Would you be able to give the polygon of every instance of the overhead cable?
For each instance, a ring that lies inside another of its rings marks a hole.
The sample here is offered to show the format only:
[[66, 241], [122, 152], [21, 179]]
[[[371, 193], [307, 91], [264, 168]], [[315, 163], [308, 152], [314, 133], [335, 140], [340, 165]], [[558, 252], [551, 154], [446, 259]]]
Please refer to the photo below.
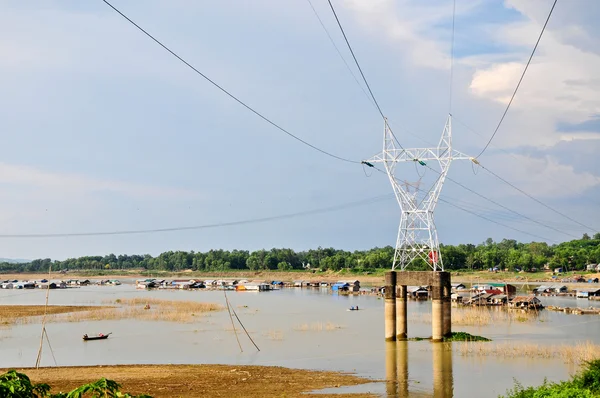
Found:
[[553, 4], [548, 15], [529, 58], [509, 102], [508, 103], [497, 126], [492, 135], [485, 146], [482, 150], [475, 158], [479, 158], [486, 150], [494, 138], [500, 127], [513, 101], [522, 82], [538, 46], [548, 23], [558, 0], [554, 0]]
[[453, 88], [453, 77], [454, 55], [454, 49], [455, 27], [456, 4], [456, 0], [453, 0], [452, 26], [451, 44], [450, 57], [450, 71], [449, 94], [449, 114], [452, 114], [452, 110]]
[[327, 28], [320, 17], [311, 0], [307, 0], [307, 1], [311, 8], [314, 14], [318, 20], [322, 28], [328, 36], [329, 40], [334, 47], [337, 53], [352, 76], [354, 80], [361, 89], [364, 94], [368, 100], [372, 105], [376, 107], [376, 106], [373, 100], [365, 90], [365, 88], [360, 83], [358, 79], [350, 67], [345, 58], [336, 44]]
[[312, 144], [293, 134], [278, 124], [274, 122], [256, 110], [228, 91], [188, 62], [144, 29], [106, 0], [101, 0], [107, 5], [130, 23], [147, 36], [196, 73], [232, 99], [277, 129], [305, 145], [327, 156], [349, 163], [359, 164], [361, 162], [341, 157], [324, 150]]
[[[345, 32], [339, 19], [331, 0], [328, 0], [329, 5], [336, 20], [338, 26], [343, 36], [349, 50], [359, 71], [375, 105], [379, 113], [383, 119], [387, 121], [385, 116], [378, 102], [375, 97], [359, 63]], [[391, 128], [388, 123], [388, 127], [392, 135], [396, 140], [401, 149], [405, 149], [396, 138]]]
[[598, 231], [598, 229], [594, 228], [582, 223], [560, 211], [546, 204], [525, 191], [511, 183], [502, 177], [482, 165], [480, 166], [486, 171], [500, 180], [534, 201], [539, 204], [543, 206], [557, 214], [585, 228], [592, 231]]
[[386, 118], [385, 117], [374, 95], [358, 61], [351, 46], [344, 30], [338, 17], [334, 7], [331, 1], [332, 0], [328, 0], [329, 5], [337, 22], [339, 28], [349, 49], [352, 56], [357, 67], [374, 102], [382, 118]]
[[326, 213], [370, 204], [384, 200], [391, 199], [394, 194], [387, 194], [361, 200], [338, 205], [311, 210], [274, 216], [235, 221], [219, 223], [190, 226], [186, 226], [163, 228], [113, 231], [85, 232], [61, 233], [35, 234], [0, 234], [0, 239], [15, 238], [54, 238], [75, 237], [96, 236], [119, 235], [149, 234], [179, 231], [209, 229], [252, 224], [268, 222], [304, 216]]
[[[536, 220], [528, 216], [514, 210], [484, 195], [477, 192], [463, 184], [447, 176], [446, 175], [446, 179], [481, 198], [494, 204], [508, 211], [537, 224], [541, 226], [555, 231], [568, 236], [578, 238], [578, 237], [574, 235], [557, 228], [551, 226], [542, 222]], [[427, 165], [426, 167], [434, 172], [440, 174], [438, 171]]]
[[527, 235], [541, 239], [546, 241], [557, 242], [556, 240], [551, 239], [543, 237], [542, 236], [530, 233], [517, 228], [512, 227], [508, 225], [501, 223], [479, 214], [452, 203], [443, 199], [444, 198], [439, 198], [440, 201], [475, 216], [504, 227]]
[[[447, 204], [468, 213], [477, 217], [493, 223], [515, 231], [527, 235], [541, 239], [545, 241], [559, 242], [553, 239], [546, 238], [542, 236], [527, 232], [517, 228], [512, 227], [503, 223], [493, 220], [490, 218], [458, 205], [451, 202], [440, 197], [438, 200], [443, 203]], [[414, 187], [416, 191], [423, 193], [428, 193], [426, 191], [417, 187]], [[375, 167], [375, 170], [383, 174], [387, 174], [386, 172], [380, 169]]]

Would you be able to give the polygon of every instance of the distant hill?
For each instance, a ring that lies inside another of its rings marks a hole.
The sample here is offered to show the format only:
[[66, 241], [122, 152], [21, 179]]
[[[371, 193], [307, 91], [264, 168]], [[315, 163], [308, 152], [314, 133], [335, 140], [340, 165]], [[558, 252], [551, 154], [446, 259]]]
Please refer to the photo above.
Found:
[[4, 258], [0, 258], [0, 263], [4, 262], [9, 263], [27, 263], [31, 261], [32, 260], [20, 259], [14, 259]]

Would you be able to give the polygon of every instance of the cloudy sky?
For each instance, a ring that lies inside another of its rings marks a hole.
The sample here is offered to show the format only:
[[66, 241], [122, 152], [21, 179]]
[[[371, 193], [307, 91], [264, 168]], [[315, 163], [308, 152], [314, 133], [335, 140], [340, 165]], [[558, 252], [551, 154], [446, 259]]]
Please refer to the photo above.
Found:
[[[208, 229], [125, 236], [0, 239], [0, 257], [55, 258], [112, 253], [159, 253], [166, 250], [253, 249], [274, 247], [363, 249], [395, 243], [400, 211], [391, 194], [386, 176], [324, 155], [293, 140], [223, 94], [121, 18], [102, 1], [5, 1], [0, 6], [0, 234], [40, 234], [149, 229], [224, 223], [354, 204], [334, 211], [267, 222]], [[503, 239], [563, 241], [600, 227], [600, 95], [600, 37], [597, 23], [600, 3], [594, 0], [575, 0], [558, 4], [515, 101], [490, 148], [479, 158], [483, 165], [547, 205], [593, 229], [582, 226], [542, 206], [467, 161], [455, 161], [449, 175], [453, 180], [529, 218], [523, 218], [448, 181], [441, 198], [471, 212], [467, 213], [442, 201], [435, 215], [442, 243], [480, 243], [488, 237]], [[289, 131], [323, 150], [354, 161], [368, 158], [382, 149], [383, 120], [352, 75], [359, 77], [326, 0], [310, 0], [353, 72], [349, 71], [306, 0], [145, 1], [113, 0], [113, 4], [216, 82]], [[333, 0], [335, 7], [372, 89], [399, 140], [407, 147], [436, 144], [449, 112], [452, 0]], [[521, 73], [553, 1], [549, 0], [457, 1], [452, 101], [454, 148], [472, 156], [479, 153], [494, 130]], [[398, 168], [398, 179], [413, 182], [423, 177], [423, 187], [433, 173], [412, 163]], [[472, 213], [534, 235], [532, 236], [480, 219]]]

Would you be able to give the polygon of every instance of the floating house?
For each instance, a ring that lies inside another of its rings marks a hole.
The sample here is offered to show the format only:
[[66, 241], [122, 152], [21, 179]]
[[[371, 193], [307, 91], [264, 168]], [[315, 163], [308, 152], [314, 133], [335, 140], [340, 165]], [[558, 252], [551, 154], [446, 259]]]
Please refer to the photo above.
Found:
[[496, 289], [500, 290], [503, 294], [511, 296], [516, 294], [517, 289], [514, 285], [503, 283], [502, 283], [491, 282], [487, 284], [491, 287], [491, 289], [497, 290]]
[[568, 289], [565, 285], [542, 285], [533, 289], [533, 293], [538, 294], [556, 294], [565, 293], [569, 290]]
[[458, 290], [462, 290], [466, 289], [466, 286], [464, 284], [460, 283], [452, 283], [451, 285], [451, 289], [454, 291]]
[[515, 296], [509, 303], [509, 308], [522, 309], [542, 309], [543, 307], [542, 303], [537, 297], [533, 296]]
[[350, 284], [347, 282], [335, 282], [331, 287], [332, 291], [349, 291], [350, 289]]
[[157, 288], [160, 284], [160, 282], [155, 280], [156, 279], [147, 279], [143, 280], [136, 280], [136, 288], [141, 289], [146, 289]]
[[236, 285], [235, 290], [238, 291], [255, 291], [260, 292], [265, 291], [269, 291], [273, 290], [273, 285], [265, 282], [261, 283], [254, 283], [240, 284]]
[[577, 298], [585, 298], [596, 297], [600, 297], [600, 288], [595, 288], [597, 289], [578, 289], [576, 295]]
[[427, 300], [429, 296], [429, 292], [427, 288], [422, 286], [407, 286], [407, 297], [411, 299], [420, 300]]

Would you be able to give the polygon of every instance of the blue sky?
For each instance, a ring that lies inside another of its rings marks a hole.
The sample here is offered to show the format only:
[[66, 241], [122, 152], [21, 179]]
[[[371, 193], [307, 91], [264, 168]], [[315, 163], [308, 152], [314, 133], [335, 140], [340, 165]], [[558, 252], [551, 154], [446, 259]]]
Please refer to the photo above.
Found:
[[[59, 233], [154, 228], [206, 224], [272, 216], [338, 205], [391, 193], [388, 180], [378, 173], [366, 178], [361, 166], [333, 160], [291, 139], [228, 98], [127, 23], [102, 2], [56, 1], [25, 2], [11, 0], [0, 3], [0, 143], [0, 234]], [[281, 1], [113, 1], [114, 5], [219, 84], [302, 139], [342, 157], [362, 160], [381, 150], [383, 122], [334, 49], [306, 0]], [[480, 159], [487, 167], [546, 203], [593, 228], [600, 226], [600, 162], [597, 155], [600, 145], [598, 78], [600, 60], [598, 28], [590, 14], [599, 7], [593, 0], [558, 5], [523, 84], [493, 145]], [[420, 146], [438, 141], [448, 113], [451, 0], [430, 2], [386, 0], [334, 0], [337, 11], [377, 99], [403, 146]], [[148, 235], [43, 239], [0, 239], [0, 257], [54, 258], [113, 253], [159, 253], [166, 250], [253, 249], [277, 247], [300, 249], [330, 246], [352, 250], [394, 244], [400, 212], [392, 199], [334, 212], [252, 225]], [[492, 132], [517, 81], [552, 1], [457, 1], [453, 97], [454, 149], [476, 156]], [[504, 205], [577, 236], [590, 231], [540, 206], [482, 171], [476, 174], [469, 163], [456, 161], [451, 168], [450, 177]], [[529, 241], [535, 238], [480, 219], [442, 203], [435, 214], [441, 242], [450, 244], [507, 238]], [[533, 234], [561, 242], [570, 236], [523, 221], [448, 181], [441, 196], [476, 213]], [[347, 61], [352, 61], [325, 0], [311, 0]], [[413, 164], [400, 169], [400, 178], [412, 181], [418, 178]]]

